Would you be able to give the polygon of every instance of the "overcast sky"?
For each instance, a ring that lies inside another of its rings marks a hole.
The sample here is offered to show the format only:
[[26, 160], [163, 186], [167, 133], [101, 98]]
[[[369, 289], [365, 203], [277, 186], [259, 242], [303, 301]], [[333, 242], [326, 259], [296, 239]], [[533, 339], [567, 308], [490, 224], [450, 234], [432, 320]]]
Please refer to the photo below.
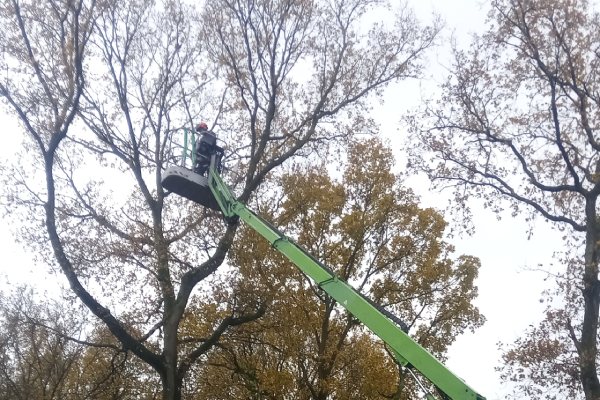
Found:
[[[535, 223], [533, 237], [527, 240], [527, 226], [521, 218], [513, 219], [507, 215], [500, 222], [491, 212], [484, 210], [474, 201], [476, 231], [473, 236], [452, 239], [457, 249], [457, 254], [469, 254], [481, 258], [482, 266], [477, 284], [480, 294], [476, 302], [488, 322], [474, 334], [466, 334], [458, 338], [456, 344], [451, 348], [448, 366], [471, 386], [490, 400], [505, 398], [508, 389], [502, 387], [495, 369], [499, 364], [501, 352], [497, 348], [497, 342], [510, 343], [525, 331], [528, 325], [540, 320], [542, 309], [539, 300], [544, 286], [542, 273], [534, 271], [538, 264], [550, 264], [552, 251], [561, 245], [560, 236], [541, 220]], [[408, 108], [417, 106], [423, 94], [435, 90], [435, 84], [441, 82], [445, 75], [443, 65], [447, 65], [447, 47], [442, 47], [430, 53], [430, 66], [423, 81], [405, 82], [387, 91], [385, 104], [378, 108], [375, 116], [382, 125], [384, 134], [396, 145], [404, 136], [405, 132], [400, 125], [401, 114]], [[436, 10], [446, 22], [444, 46], [448, 44], [448, 39], [452, 33], [460, 44], [467, 44], [470, 33], [482, 31], [485, 27], [486, 3], [474, 0], [446, 1], [422, 1], [410, 0], [421, 19], [430, 18], [432, 10]], [[6, 223], [0, 219], [0, 241], [4, 257], [0, 261], [0, 277], [7, 276], [12, 280], [19, 279], [46, 281], [46, 276], [32, 270], [32, 257], [16, 244]], [[17, 125], [9, 119], [2, 118], [3, 144], [0, 148], [0, 160], [11, 156], [19, 147], [19, 135]], [[424, 205], [438, 207], [444, 194], [430, 192], [426, 181], [417, 177], [408, 181], [421, 196]], [[397, 150], [396, 155], [401, 160], [403, 155]]]

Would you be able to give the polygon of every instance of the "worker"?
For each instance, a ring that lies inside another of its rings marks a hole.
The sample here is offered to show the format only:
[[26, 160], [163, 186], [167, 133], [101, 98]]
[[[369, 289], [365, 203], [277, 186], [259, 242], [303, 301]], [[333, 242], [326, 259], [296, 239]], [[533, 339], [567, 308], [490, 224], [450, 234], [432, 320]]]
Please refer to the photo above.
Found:
[[206, 174], [210, 165], [210, 159], [216, 148], [216, 136], [213, 131], [209, 131], [206, 123], [202, 122], [197, 125], [196, 130], [200, 136], [196, 143], [196, 160], [194, 168], [194, 172], [202, 175]]

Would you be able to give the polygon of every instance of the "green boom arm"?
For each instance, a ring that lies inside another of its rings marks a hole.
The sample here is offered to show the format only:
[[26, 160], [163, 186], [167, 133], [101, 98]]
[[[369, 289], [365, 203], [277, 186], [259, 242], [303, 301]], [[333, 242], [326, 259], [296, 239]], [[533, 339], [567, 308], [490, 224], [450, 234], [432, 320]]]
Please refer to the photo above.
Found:
[[257, 215], [236, 199], [215, 170], [211, 166], [208, 181], [209, 186], [226, 219], [234, 219], [238, 217], [266, 239], [271, 245], [285, 256], [299, 268], [302, 272], [315, 281], [317, 285], [344, 307], [387, 344], [391, 348], [402, 365], [415, 368], [449, 398], [456, 400], [462, 399], [485, 400], [483, 396], [479, 395], [462, 380], [455, 375], [433, 356], [404, 332], [372, 303], [346, 283], [336, 277], [332, 271], [314, 258], [303, 249], [262, 218]]

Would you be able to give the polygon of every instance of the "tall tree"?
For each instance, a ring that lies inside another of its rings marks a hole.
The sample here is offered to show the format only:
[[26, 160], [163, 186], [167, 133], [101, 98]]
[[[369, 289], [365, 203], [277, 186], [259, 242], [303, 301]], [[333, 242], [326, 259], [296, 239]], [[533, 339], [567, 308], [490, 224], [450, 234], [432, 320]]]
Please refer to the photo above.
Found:
[[[410, 335], [440, 358], [458, 333], [481, 325], [483, 319], [471, 302], [478, 292], [473, 285], [479, 266], [478, 260], [467, 256], [455, 257], [451, 246], [442, 240], [445, 224], [440, 214], [431, 209], [420, 208], [412, 192], [402, 187], [400, 179], [390, 172], [394, 161], [390, 151], [373, 138], [350, 146], [342, 179], [334, 181], [323, 168], [295, 168], [280, 178], [281, 194], [262, 202], [262, 211], [273, 215], [276, 224], [347, 282], [351, 282], [359, 291], [403, 320]], [[284, 393], [300, 399], [406, 399], [416, 395], [418, 387], [412, 379], [404, 379], [404, 370], [396, 368], [381, 343], [365, 332], [358, 321], [281, 256], [269, 248], [268, 243], [257, 241], [256, 235], [244, 230], [244, 239], [235, 243], [232, 260], [239, 266], [232, 295], [239, 300], [268, 296], [269, 310], [264, 318], [228, 333], [208, 363], [212, 365], [206, 373], [214, 377], [203, 386], [203, 397], [228, 397], [213, 382], [229, 382], [227, 388], [235, 387], [236, 398], [282, 398]]]
[[[489, 31], [475, 40], [467, 52], [456, 51], [456, 59], [440, 100], [429, 104], [424, 118], [413, 125], [418, 141], [412, 165], [427, 172], [437, 184], [455, 186], [457, 205], [464, 206], [467, 196], [481, 196], [492, 209], [500, 211], [508, 199], [514, 213], [522, 211], [550, 220], [566, 232], [573, 232], [572, 265], [565, 263], [561, 275], [572, 287], [560, 312], [551, 312], [539, 329], [532, 332], [541, 334], [517, 343], [523, 356], [521, 370], [529, 370], [529, 357], [537, 357], [547, 376], [560, 375], [557, 379], [536, 382], [547, 391], [567, 389], [561, 385], [574, 377], [572, 369], [559, 367], [565, 356], [578, 366], [576, 375], [586, 399], [600, 399], [600, 384], [598, 378], [598, 324], [600, 297], [598, 274], [600, 227], [598, 223], [598, 197], [600, 193], [600, 148], [597, 132], [600, 114], [599, 80], [600, 66], [598, 48], [600, 42], [599, 17], [586, 1], [498, 0], [492, 2]], [[529, 377], [542, 376], [530, 370]], [[574, 358], [567, 353], [575, 349]], [[543, 391], [537, 397], [547, 398]], [[549, 355], [555, 351], [562, 356]], [[425, 129], [418, 128], [424, 122]]]
[[[160, 377], [164, 399], [181, 399], [185, 379], [193, 365], [203, 358], [227, 329], [259, 317], [265, 310], [260, 302], [247, 309], [232, 301], [207, 314], [207, 335], [182, 340], [179, 326], [188, 307], [195, 302], [215, 302], [202, 296], [233, 242], [236, 226], [223, 227], [216, 216], [165, 193], [160, 184], [161, 172], [176, 155], [172, 140], [183, 126], [191, 126], [200, 113], [214, 116], [213, 124], [227, 145], [233, 181], [239, 183], [240, 199], [247, 202], [271, 172], [292, 157], [315, 151], [324, 156], [324, 144], [355, 134], [347, 125], [365, 120], [369, 102], [391, 81], [419, 74], [421, 53], [433, 43], [438, 27], [421, 28], [407, 10], [402, 10], [395, 24], [363, 27], [364, 15], [371, 6], [385, 4], [365, 0], [318, 2], [295, 0], [238, 2], [221, 0], [207, 3], [202, 11], [175, 0], [159, 2], [71, 0], [2, 1], [2, 69], [9, 72], [0, 81], [0, 96], [20, 120], [28, 139], [25, 158], [5, 173], [10, 211], [23, 217], [21, 240], [39, 252], [41, 261], [60, 267], [75, 295], [102, 321], [124, 349], [150, 365]], [[36, 225], [41, 217], [45, 230]]]

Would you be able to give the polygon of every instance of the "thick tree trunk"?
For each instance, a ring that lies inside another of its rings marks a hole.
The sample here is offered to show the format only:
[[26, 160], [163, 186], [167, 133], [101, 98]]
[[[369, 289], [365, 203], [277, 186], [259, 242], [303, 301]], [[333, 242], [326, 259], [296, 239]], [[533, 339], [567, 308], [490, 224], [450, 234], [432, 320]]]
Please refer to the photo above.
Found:
[[165, 368], [161, 378], [163, 389], [163, 400], [181, 400], [181, 380], [178, 373], [178, 351], [177, 353], [178, 346], [177, 333], [178, 321], [173, 319], [165, 318], [163, 346], [164, 346], [163, 355]]
[[177, 368], [170, 365], [166, 365], [165, 373], [161, 376], [161, 380], [163, 392], [162, 400], [182, 400], [181, 391], [181, 379], [179, 379], [177, 372]]
[[597, 342], [600, 287], [598, 279], [598, 264], [600, 232], [599, 225], [596, 219], [596, 197], [586, 199], [586, 216], [587, 224], [585, 258], [584, 276], [583, 280], [584, 314], [579, 351], [580, 378], [584, 391], [587, 400], [600, 400], [600, 383], [598, 378], [596, 361], [597, 357]]

